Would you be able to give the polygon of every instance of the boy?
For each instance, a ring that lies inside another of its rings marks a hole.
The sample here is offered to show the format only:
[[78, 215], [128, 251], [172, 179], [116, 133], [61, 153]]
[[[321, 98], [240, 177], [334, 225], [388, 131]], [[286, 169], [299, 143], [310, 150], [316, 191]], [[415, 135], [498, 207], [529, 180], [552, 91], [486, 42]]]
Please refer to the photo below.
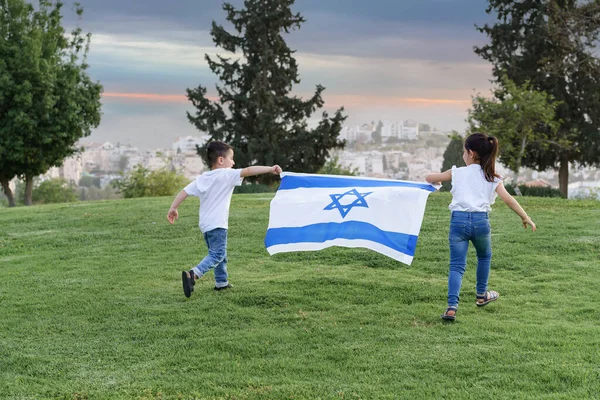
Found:
[[179, 193], [174, 200], [168, 212], [167, 218], [172, 225], [178, 217], [177, 207], [189, 196], [200, 197], [199, 226], [209, 250], [208, 255], [195, 267], [189, 271], [182, 271], [182, 278], [183, 290], [186, 297], [190, 297], [196, 280], [200, 278], [210, 270], [214, 268], [215, 282], [215, 290], [227, 289], [232, 287], [228, 281], [226, 248], [229, 210], [234, 187], [241, 185], [244, 177], [270, 173], [278, 175], [283, 171], [277, 164], [271, 167], [263, 166], [253, 166], [242, 169], [234, 169], [234, 153], [232, 147], [225, 143], [218, 141], [212, 141], [207, 147], [207, 159], [210, 170], [199, 176]]

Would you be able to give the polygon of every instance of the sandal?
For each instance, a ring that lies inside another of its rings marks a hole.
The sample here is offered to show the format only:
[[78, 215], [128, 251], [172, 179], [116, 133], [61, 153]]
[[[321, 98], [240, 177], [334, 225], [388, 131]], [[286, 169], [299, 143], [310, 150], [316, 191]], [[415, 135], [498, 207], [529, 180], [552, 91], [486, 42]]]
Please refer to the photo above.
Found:
[[[454, 321], [456, 318], [457, 307], [455, 307], [451, 306], [453, 307], [448, 307], [444, 313], [444, 314], [441, 315], [441, 318], [445, 320]], [[449, 313], [450, 311], [454, 311], [454, 314], [450, 315]]]
[[482, 295], [478, 294], [476, 296], [476, 300], [477, 298], [476, 304], [478, 307], [482, 307], [499, 298], [499, 293], [495, 291], [491, 290], [493, 291], [487, 291], [483, 294]]

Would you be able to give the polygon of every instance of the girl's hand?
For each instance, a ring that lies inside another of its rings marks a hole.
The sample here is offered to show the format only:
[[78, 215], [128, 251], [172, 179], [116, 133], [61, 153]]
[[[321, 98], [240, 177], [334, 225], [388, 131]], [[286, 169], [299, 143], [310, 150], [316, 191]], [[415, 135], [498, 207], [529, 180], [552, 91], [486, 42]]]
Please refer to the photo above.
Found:
[[281, 174], [282, 172], [282, 168], [278, 165], [274, 165], [271, 170], [271, 173], [277, 175]]
[[177, 218], [178, 220], [178, 210], [176, 209], [171, 208], [168, 213], [167, 218], [170, 223], [170, 224], [174, 224], [174, 222]]
[[522, 222], [525, 229], [528, 227], [526, 226], [529, 225], [532, 227], [532, 231], [535, 232], [536, 230], [536, 226], [534, 222], [528, 217], [524, 219], [522, 219]]

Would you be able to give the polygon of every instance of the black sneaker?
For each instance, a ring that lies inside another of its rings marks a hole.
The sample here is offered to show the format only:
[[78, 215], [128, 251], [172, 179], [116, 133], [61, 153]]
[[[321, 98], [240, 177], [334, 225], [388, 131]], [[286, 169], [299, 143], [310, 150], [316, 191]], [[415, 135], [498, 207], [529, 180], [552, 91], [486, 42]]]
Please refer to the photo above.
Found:
[[194, 281], [193, 274], [189, 274], [189, 272], [183, 271], [182, 272], [182, 283], [184, 294], [185, 296], [189, 298], [190, 297], [193, 290]]
[[234, 287], [230, 284], [225, 285], [227, 286], [220, 287], [216, 287], [215, 285], [214, 289], [215, 291], [219, 291], [232, 288]]

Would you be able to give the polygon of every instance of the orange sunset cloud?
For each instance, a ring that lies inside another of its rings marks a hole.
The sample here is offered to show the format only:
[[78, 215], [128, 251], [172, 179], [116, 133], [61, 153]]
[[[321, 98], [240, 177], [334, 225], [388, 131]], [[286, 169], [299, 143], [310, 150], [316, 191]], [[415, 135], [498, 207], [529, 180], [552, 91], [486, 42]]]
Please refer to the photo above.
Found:
[[[471, 100], [430, 98], [417, 98], [386, 96], [362, 95], [328, 95], [324, 96], [327, 107], [370, 107], [417, 106], [425, 107], [434, 106], [453, 106], [463, 107], [471, 105]], [[185, 95], [166, 94], [136, 93], [105, 92], [102, 97], [109, 99], [120, 99], [136, 101], [150, 101], [174, 103], [186, 103], [189, 101]], [[208, 98], [213, 101], [218, 100], [216, 96], [209, 96]]]

